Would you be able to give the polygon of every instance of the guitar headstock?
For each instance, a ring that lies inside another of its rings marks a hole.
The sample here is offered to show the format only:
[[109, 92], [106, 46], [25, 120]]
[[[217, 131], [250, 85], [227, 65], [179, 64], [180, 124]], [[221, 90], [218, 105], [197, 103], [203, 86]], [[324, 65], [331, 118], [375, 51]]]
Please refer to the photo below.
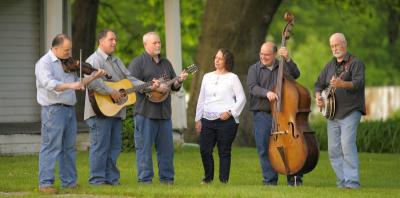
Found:
[[196, 65], [194, 64], [192, 64], [186, 68], [185, 69], [186, 72], [190, 74], [197, 72], [199, 69], [200, 68]]

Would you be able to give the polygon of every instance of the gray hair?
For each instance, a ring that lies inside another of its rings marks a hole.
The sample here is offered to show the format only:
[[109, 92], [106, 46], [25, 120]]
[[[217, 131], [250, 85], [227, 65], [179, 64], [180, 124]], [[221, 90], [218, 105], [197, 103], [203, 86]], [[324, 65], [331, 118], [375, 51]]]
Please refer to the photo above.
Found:
[[347, 42], [345, 37], [343, 33], [338, 33], [340, 32], [336, 33], [335, 33], [331, 35], [329, 41], [330, 41], [334, 38], [336, 38], [340, 40], [345, 46], [347, 46]]
[[150, 36], [155, 36], [159, 37], [159, 36], [157, 32], [149, 32], [143, 35], [143, 44], [145, 44], [148, 40]]

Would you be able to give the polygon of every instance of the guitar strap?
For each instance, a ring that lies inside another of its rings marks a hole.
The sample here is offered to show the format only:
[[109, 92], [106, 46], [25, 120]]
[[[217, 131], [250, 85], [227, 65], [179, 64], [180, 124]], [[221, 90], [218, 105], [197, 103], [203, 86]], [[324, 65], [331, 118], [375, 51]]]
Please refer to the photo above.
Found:
[[349, 59], [345, 65], [344, 64], [344, 68], [342, 72], [340, 73], [339, 78], [343, 80], [342, 77], [343, 77], [345, 72], [348, 72], [349, 68], [349, 66], [353, 58], [354, 57], [350, 55]]

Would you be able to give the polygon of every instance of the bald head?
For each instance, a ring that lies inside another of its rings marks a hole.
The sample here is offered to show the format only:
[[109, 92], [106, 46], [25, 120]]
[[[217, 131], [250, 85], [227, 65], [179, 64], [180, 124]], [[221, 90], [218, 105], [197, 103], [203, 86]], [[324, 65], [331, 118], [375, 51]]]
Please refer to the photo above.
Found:
[[276, 45], [272, 42], [266, 42], [262, 44], [260, 51], [260, 62], [264, 65], [271, 66], [274, 62], [277, 51], [277, 49]]
[[273, 53], [276, 53], [277, 52], [277, 48], [275, 44], [275, 43], [269, 41], [264, 43], [263, 43], [261, 47], [261, 50], [259, 51], [265, 50], [269, 51]]

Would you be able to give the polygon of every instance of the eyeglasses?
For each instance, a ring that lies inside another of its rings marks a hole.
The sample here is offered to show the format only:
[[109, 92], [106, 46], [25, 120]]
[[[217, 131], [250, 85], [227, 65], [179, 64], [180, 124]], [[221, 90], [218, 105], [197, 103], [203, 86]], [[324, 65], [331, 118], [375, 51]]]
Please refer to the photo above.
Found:
[[263, 53], [258, 54], [261, 56], [270, 56], [274, 54], [271, 53], [269, 54]]

